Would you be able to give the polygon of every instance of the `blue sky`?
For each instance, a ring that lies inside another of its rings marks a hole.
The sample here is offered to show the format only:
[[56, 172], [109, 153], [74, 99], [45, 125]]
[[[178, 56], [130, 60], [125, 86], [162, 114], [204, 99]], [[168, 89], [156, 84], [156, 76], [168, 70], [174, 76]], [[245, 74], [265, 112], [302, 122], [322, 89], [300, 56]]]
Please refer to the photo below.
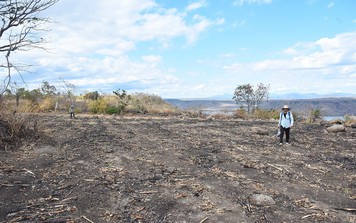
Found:
[[48, 40], [47, 51], [34, 50], [15, 54], [13, 60], [34, 65], [30, 73], [25, 73], [24, 78], [30, 88], [38, 87], [43, 80], [55, 85], [61, 78], [77, 86], [77, 93], [99, 90], [102, 94], [119, 88], [134, 92], [143, 92], [169, 98], [200, 98], [233, 93], [237, 85], [250, 83], [254, 85], [259, 83], [270, 84], [271, 94], [304, 93], [328, 94], [333, 93], [356, 93], [356, 1], [352, 0], [216, 0], [178, 0], [135, 0], [125, 1], [107, 0], [103, 1], [91, 0], [61, 0], [54, 6], [44, 13], [56, 23], [50, 24], [51, 32], [40, 34]]

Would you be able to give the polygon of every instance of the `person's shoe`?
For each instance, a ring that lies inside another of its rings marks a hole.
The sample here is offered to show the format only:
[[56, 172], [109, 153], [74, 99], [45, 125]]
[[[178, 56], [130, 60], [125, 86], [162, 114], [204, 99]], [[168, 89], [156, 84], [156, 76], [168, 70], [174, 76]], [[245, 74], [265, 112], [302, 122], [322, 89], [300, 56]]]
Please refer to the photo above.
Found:
[[290, 145], [290, 143], [288, 142], [286, 142], [286, 145]]
[[283, 145], [283, 143], [279, 143], [279, 145]]

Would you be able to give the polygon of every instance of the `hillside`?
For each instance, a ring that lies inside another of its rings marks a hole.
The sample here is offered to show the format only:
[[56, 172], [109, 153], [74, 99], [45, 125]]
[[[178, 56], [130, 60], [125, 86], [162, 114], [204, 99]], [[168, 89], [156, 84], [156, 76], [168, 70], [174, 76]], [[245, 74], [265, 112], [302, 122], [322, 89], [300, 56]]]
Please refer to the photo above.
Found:
[[203, 223], [228, 222], [298, 222], [351, 223], [355, 222], [356, 198], [355, 175], [356, 165], [355, 151], [356, 129], [347, 127], [345, 132], [328, 134], [323, 126], [314, 124], [297, 124], [292, 131], [291, 145], [279, 146], [276, 136], [276, 121], [221, 120], [190, 118], [182, 116], [171, 117], [133, 116], [128, 117], [116, 116], [86, 116], [80, 115], [75, 119], [69, 119], [68, 115], [55, 115], [43, 114], [30, 117], [38, 122], [38, 136], [47, 136], [46, 140], [29, 141], [20, 148], [10, 151], [0, 150], [0, 222], [45, 222], [49, 223], [82, 222], [199, 222]]
[[[352, 115], [356, 115], [356, 98], [323, 98], [321, 99], [302, 99], [280, 100], [270, 100], [262, 104], [260, 108], [267, 109], [278, 109], [287, 104], [295, 111], [300, 113], [304, 113], [311, 109], [321, 109], [323, 115], [330, 116], [342, 116], [346, 114]], [[231, 112], [241, 107], [238, 105], [232, 100], [190, 100], [170, 99], [166, 99], [167, 102], [181, 109], [188, 109], [201, 110], [209, 112]]]

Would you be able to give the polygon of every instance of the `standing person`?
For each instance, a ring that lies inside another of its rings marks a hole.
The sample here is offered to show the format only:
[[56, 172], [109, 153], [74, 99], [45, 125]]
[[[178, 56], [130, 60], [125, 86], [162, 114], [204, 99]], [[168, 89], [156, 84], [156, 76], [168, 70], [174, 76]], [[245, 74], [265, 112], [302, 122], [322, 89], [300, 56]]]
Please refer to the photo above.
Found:
[[294, 123], [294, 121], [292, 113], [290, 112], [290, 108], [286, 105], [282, 108], [282, 112], [280, 114], [278, 125], [280, 132], [280, 136], [279, 134], [280, 140], [280, 145], [283, 145], [283, 141], [284, 133], [286, 133], [286, 144], [289, 144], [290, 134], [290, 130]]
[[74, 105], [71, 105], [69, 111], [71, 120], [73, 118], [75, 118], [74, 109]]

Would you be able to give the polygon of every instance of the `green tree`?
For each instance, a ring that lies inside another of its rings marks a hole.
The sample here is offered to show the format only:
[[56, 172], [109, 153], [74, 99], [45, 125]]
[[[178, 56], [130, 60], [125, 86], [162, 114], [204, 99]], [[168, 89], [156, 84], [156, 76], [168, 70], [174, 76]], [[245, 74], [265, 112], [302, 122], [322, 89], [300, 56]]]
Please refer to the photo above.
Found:
[[90, 100], [94, 100], [94, 101], [98, 100], [100, 95], [99, 95], [98, 91], [93, 91], [95, 92], [90, 92], [85, 94], [84, 97], [84, 99]]
[[50, 85], [47, 81], [43, 81], [40, 89], [42, 94], [46, 97], [48, 97], [56, 95], [56, 91], [57, 91], [56, 87], [54, 85]]
[[38, 105], [39, 100], [43, 97], [42, 93], [41, 93], [40, 89], [34, 89], [30, 91], [29, 90], [25, 90], [23, 93], [23, 98], [30, 101], [33, 105]]
[[268, 100], [269, 94], [269, 85], [265, 85], [261, 83], [255, 87], [251, 84], [239, 85], [236, 87], [233, 98], [238, 104], [245, 104], [247, 108], [247, 112], [250, 113], [257, 109], [263, 100]]
[[118, 105], [119, 113], [122, 113], [129, 103], [130, 99], [131, 101], [131, 96], [127, 94], [128, 93], [124, 90], [119, 89], [114, 91], [113, 90], [113, 94], [117, 96], [118, 100]]

